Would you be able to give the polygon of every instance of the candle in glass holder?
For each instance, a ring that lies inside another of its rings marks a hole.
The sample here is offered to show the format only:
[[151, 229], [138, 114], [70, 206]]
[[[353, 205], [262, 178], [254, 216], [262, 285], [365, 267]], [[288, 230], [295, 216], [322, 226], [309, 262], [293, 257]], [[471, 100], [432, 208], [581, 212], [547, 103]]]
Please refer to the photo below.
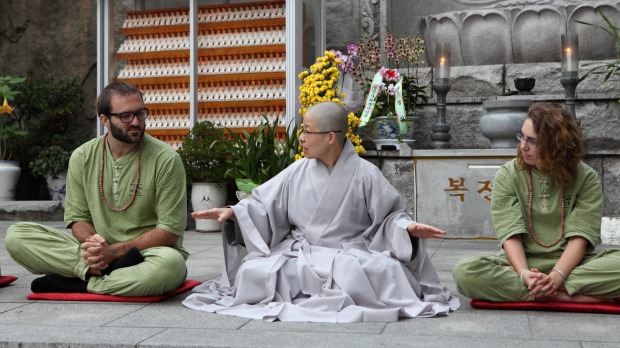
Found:
[[435, 49], [435, 84], [445, 84], [449, 83], [450, 72], [451, 48], [449, 43], [438, 43]]
[[577, 34], [561, 34], [562, 60], [561, 69], [562, 73], [562, 77], [577, 77], [579, 68], [579, 59], [578, 42], [578, 38]]

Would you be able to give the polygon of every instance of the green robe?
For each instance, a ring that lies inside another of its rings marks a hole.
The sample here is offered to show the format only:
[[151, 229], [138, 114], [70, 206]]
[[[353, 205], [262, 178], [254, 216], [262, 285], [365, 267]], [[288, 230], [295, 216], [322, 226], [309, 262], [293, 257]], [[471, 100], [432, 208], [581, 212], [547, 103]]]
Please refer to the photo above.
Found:
[[[520, 233], [529, 267], [538, 269], [546, 274], [551, 271], [566, 247], [570, 237], [582, 237], [589, 241], [587, 252], [581, 263], [566, 277], [565, 287], [570, 295], [581, 294], [605, 298], [620, 298], [620, 250], [606, 250], [598, 254], [594, 254], [594, 249], [600, 240], [600, 229], [602, 216], [603, 196], [598, 174], [590, 167], [580, 161], [572, 184], [564, 189], [565, 232], [559, 243], [548, 248], [537, 244], [530, 234], [528, 223], [528, 211], [529, 195], [527, 170], [517, 168], [516, 159], [502, 166], [496, 174], [493, 186], [491, 209], [494, 225], [500, 246], [510, 237]], [[469, 257], [456, 264], [454, 275], [459, 292], [473, 299], [484, 299], [494, 301], [518, 301], [533, 300], [527, 288], [516, 273], [507, 267], [511, 265], [502, 249], [497, 256], [479, 257]], [[553, 244], [561, 235], [561, 187], [550, 178], [546, 178], [533, 167], [532, 172], [533, 205], [532, 210], [532, 223], [535, 235], [542, 244]]]

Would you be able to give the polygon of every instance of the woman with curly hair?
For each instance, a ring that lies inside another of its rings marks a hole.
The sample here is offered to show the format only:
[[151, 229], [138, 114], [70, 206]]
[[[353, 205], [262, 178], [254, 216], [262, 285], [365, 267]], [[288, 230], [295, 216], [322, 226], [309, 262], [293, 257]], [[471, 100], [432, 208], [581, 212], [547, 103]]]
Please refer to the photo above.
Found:
[[553, 301], [592, 302], [609, 301], [620, 297], [620, 249], [610, 249], [594, 254], [595, 248], [600, 239], [600, 229], [602, 216], [603, 196], [598, 174], [581, 160], [584, 151], [581, 132], [573, 116], [560, 105], [542, 102], [533, 104], [521, 129], [517, 134], [518, 141], [517, 158], [503, 165], [496, 174], [493, 186], [491, 209], [494, 227], [502, 250], [496, 256], [470, 257], [459, 262], [455, 267], [454, 274], [458, 291], [467, 297], [478, 300], [503, 301]]

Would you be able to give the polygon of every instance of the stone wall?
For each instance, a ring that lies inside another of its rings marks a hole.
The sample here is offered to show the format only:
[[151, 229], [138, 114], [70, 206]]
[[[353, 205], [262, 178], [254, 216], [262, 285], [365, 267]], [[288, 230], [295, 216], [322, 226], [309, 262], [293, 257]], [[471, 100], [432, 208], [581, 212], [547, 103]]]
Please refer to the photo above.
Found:
[[36, 0], [20, 1], [2, 0], [0, 4], [0, 75], [23, 76], [31, 75], [61, 79], [79, 78], [86, 96], [83, 119], [84, 127], [96, 130], [94, 100], [96, 96], [96, 43], [97, 20], [96, 15], [96, 0], [86, 1]]

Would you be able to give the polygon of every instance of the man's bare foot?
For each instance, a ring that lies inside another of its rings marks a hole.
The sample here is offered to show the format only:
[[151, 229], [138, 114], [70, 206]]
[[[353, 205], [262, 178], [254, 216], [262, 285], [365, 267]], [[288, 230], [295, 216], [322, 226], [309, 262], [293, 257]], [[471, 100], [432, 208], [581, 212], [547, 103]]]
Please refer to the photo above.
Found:
[[88, 272], [87, 270], [87, 275], [92, 276], [98, 277], [102, 276], [102, 274], [101, 270], [89, 267]]
[[583, 295], [579, 294], [571, 296], [564, 292], [559, 291], [554, 294], [547, 296], [542, 296], [536, 297], [535, 301], [540, 302], [570, 302], [591, 303], [612, 302], [614, 299], [604, 299], [591, 296]]

